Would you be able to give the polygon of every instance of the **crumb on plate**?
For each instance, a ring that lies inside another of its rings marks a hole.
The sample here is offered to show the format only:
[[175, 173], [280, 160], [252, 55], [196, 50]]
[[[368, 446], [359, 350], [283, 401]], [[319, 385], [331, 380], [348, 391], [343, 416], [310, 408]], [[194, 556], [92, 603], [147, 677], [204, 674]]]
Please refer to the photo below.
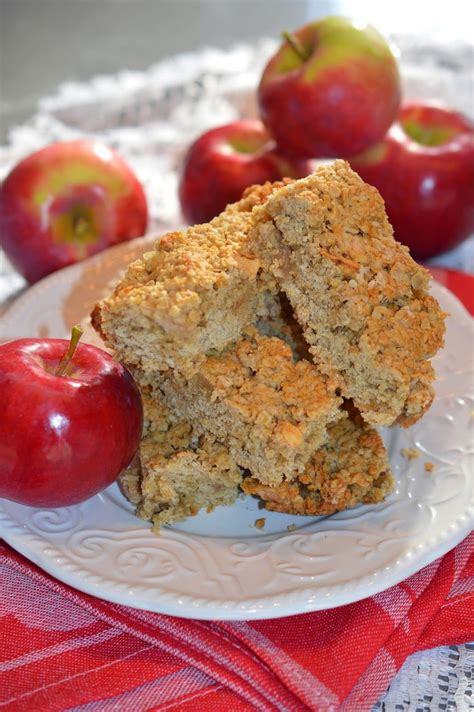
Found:
[[420, 457], [420, 453], [418, 449], [416, 447], [412, 448], [402, 448], [401, 451], [402, 456], [407, 459], [410, 460], [416, 459]]

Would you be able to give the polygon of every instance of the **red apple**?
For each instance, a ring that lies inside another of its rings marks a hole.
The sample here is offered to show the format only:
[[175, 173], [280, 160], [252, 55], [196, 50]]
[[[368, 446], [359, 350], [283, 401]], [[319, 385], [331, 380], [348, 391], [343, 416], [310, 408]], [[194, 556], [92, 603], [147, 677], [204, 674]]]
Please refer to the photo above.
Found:
[[141, 236], [145, 231], [147, 223], [147, 204], [143, 189], [133, 172], [119, 155], [101, 142], [88, 140], [52, 144], [32, 154], [18, 164], [9, 174], [0, 188], [0, 244], [13, 264], [30, 282], [34, 282], [51, 272], [83, 259], [119, 242]]
[[261, 122], [247, 120], [234, 122], [206, 132], [192, 144], [185, 158], [179, 185], [179, 196], [183, 215], [190, 224], [207, 222], [224, 210], [227, 204], [238, 201], [246, 187], [250, 185], [279, 180], [283, 177], [293, 177], [298, 178], [308, 175], [311, 171], [311, 165], [306, 161], [289, 159], [280, 155], [276, 149], [275, 144]]
[[300, 157], [346, 157], [359, 152], [381, 139], [395, 118], [399, 107], [401, 92], [397, 63], [387, 43], [373, 27], [341, 17], [331, 16], [304, 26], [293, 33], [285, 33], [286, 40], [267, 65], [263, 73], [258, 90], [259, 103], [262, 120], [274, 137], [280, 149], [289, 155]]
[[0, 345], [0, 382], [1, 404], [0, 431], [0, 496], [20, 503], [37, 507], [57, 507], [75, 504], [84, 501], [112, 483], [130, 462], [139, 444], [142, 426], [142, 408], [140, 394], [130, 374], [105, 352], [91, 345], [79, 345], [74, 353], [74, 344], [61, 339], [22, 339]]
[[393, 226], [396, 239], [408, 246], [413, 256], [418, 259], [425, 259], [450, 249], [474, 232], [474, 126], [468, 119], [453, 111], [431, 102], [413, 101], [404, 104], [396, 121], [382, 142], [360, 155], [349, 159], [353, 168], [367, 182], [377, 187], [384, 199], [389, 219]]

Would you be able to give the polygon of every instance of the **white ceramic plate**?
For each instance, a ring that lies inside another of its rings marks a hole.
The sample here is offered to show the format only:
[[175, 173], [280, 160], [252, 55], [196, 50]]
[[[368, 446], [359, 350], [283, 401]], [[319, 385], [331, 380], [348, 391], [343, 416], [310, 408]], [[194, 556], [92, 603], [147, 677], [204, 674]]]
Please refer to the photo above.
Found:
[[[472, 320], [457, 299], [439, 284], [433, 284], [433, 293], [449, 313], [446, 349], [434, 360], [438, 372], [437, 397], [429, 413], [410, 430], [391, 429], [383, 433], [396, 479], [396, 491], [380, 506], [362, 506], [330, 517], [316, 518], [289, 516], [259, 510], [253, 498], [243, 498], [231, 507], [220, 507], [211, 514], [203, 513], [179, 525], [165, 528], [159, 538], [151, 533], [148, 525], [137, 518], [116, 485], [79, 506], [52, 510], [32, 509], [0, 499], [0, 533], [7, 542], [52, 575], [78, 589], [121, 604], [174, 615], [207, 619], [246, 619], [269, 618], [340, 606], [380, 592], [409, 576], [456, 545], [474, 526], [472, 427], [474, 423], [474, 391], [472, 373]], [[71, 325], [85, 318], [95, 300], [123, 266], [146, 249], [149, 240], [143, 239], [116, 248], [50, 276], [24, 293], [0, 320], [1, 339], [29, 336], [67, 337]], [[417, 447], [422, 455], [411, 462], [402, 457], [400, 450], [406, 447]], [[257, 530], [253, 523], [263, 515], [266, 519], [265, 529]], [[433, 473], [424, 472], [424, 462], [434, 463]], [[89, 330], [85, 340], [94, 339]]]

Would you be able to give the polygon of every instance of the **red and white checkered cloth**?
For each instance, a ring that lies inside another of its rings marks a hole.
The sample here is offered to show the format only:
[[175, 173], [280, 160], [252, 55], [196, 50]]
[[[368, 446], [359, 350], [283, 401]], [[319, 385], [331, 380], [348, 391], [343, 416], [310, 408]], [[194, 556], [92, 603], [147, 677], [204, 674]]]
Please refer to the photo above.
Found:
[[[240, 712], [246, 710], [297, 711], [301, 710], [365, 712], [379, 699], [407, 657], [416, 651], [445, 644], [463, 643], [474, 639], [474, 532], [452, 551], [395, 587], [360, 602], [331, 610], [267, 621], [247, 622], [208, 622], [184, 620], [114, 605], [78, 592], [56, 581], [0, 541], [0, 708], [13, 712], [73, 709], [77, 711], [207, 710]], [[464, 299], [474, 294], [472, 278], [445, 272], [443, 281]]]
[[111, 604], [76, 591], [52, 579], [7, 546], [0, 543], [0, 707], [12, 712], [72, 709], [84, 711], [131, 710], [266, 710], [278, 712], [285, 710], [350, 710], [356, 712], [368, 711], [385, 690], [408, 655], [420, 649], [465, 642], [474, 638], [474, 532], [452, 551], [397, 586], [365, 600], [336, 609], [267, 621], [245, 622], [209, 622], [180, 619]]

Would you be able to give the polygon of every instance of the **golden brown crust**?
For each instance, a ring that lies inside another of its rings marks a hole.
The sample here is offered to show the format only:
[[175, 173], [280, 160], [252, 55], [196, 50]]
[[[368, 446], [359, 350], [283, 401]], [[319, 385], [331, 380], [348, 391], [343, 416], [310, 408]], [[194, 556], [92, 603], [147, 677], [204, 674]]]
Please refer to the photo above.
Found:
[[130, 464], [120, 475], [118, 482], [119, 487], [122, 493], [132, 504], [137, 505], [142, 500], [141, 487], [141, 465], [139, 453], [138, 451]]
[[256, 277], [261, 263], [247, 248], [248, 233], [253, 224], [252, 209], [266, 200], [273, 190], [289, 184], [289, 179], [247, 189], [242, 200], [227, 207], [225, 211], [210, 222], [167, 234], [157, 241], [153, 249], [131, 264], [111, 295], [97, 304], [92, 313], [92, 323], [102, 337], [115, 352], [120, 360], [129, 365], [151, 370], [164, 370], [175, 367], [186, 372], [193, 372], [206, 353], [213, 349], [219, 350], [232, 340], [238, 339], [244, 327], [253, 322], [264, 307]]
[[106, 339], [102, 329], [102, 321], [100, 305], [96, 304], [90, 316], [91, 325], [103, 341], [107, 340]]
[[313, 454], [304, 471], [292, 481], [285, 481], [273, 487], [262, 484], [258, 479], [251, 477], [244, 478], [241, 487], [245, 493], [258, 496], [264, 501], [266, 509], [291, 514], [316, 516], [331, 514], [354, 506], [359, 503], [377, 503], [382, 501], [392, 488], [393, 482], [385, 448], [379, 435], [373, 428], [363, 422], [360, 416], [352, 416], [328, 427], [329, 440], [325, 445]]
[[413, 261], [407, 248], [396, 242], [386, 216], [383, 201], [375, 188], [367, 185], [342, 160], [321, 167], [311, 176], [276, 191], [254, 214], [259, 222], [251, 234], [250, 244], [262, 262], [264, 280], [266, 271], [271, 273], [288, 297], [316, 362], [321, 370], [337, 380], [343, 396], [354, 399], [368, 423], [388, 425], [397, 422], [405, 426], [413, 424], [426, 410], [432, 402], [434, 373], [429, 360], [443, 344], [444, 315], [436, 301], [428, 295], [429, 273]]

